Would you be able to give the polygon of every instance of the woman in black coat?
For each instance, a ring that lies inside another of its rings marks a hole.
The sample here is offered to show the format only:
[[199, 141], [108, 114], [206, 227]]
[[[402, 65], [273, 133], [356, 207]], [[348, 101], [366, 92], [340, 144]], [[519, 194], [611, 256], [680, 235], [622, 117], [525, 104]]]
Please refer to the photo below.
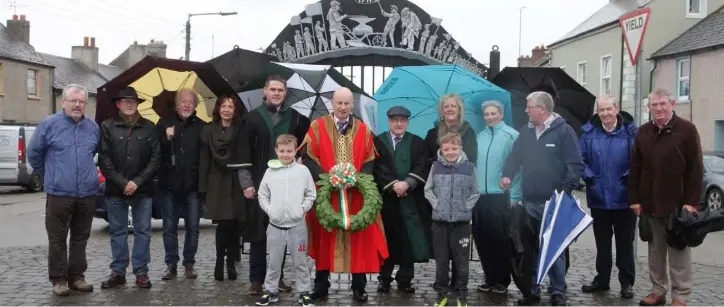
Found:
[[241, 104], [234, 96], [222, 96], [217, 99], [213, 114], [213, 121], [205, 127], [201, 134], [200, 168], [199, 175], [199, 192], [205, 194], [205, 201], [203, 217], [211, 220], [218, 225], [216, 231], [216, 264], [214, 274], [215, 279], [221, 281], [224, 277], [224, 262], [226, 262], [229, 279], [233, 280], [237, 278], [235, 262], [240, 251], [240, 244], [238, 235], [240, 224], [246, 220], [243, 208], [243, 196], [237, 174], [237, 169], [241, 163], [237, 145], [239, 137]]
[[433, 128], [429, 130], [425, 138], [425, 142], [428, 147], [428, 153], [430, 156], [431, 163], [437, 160], [437, 154], [440, 147], [439, 143], [439, 139], [446, 134], [450, 132], [458, 133], [462, 139], [462, 149], [469, 161], [475, 164], [477, 159], [477, 138], [475, 133], [471, 126], [465, 119], [465, 111], [463, 98], [456, 94], [446, 94], [440, 98], [437, 105], [437, 109], [440, 119], [436, 121]]

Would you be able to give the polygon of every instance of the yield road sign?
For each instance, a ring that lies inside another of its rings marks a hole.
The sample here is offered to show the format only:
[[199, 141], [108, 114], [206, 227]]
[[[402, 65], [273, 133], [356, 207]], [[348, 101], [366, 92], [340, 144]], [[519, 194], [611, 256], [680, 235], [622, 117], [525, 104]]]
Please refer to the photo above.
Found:
[[651, 8], [645, 8], [620, 16], [619, 23], [622, 30], [627, 49], [632, 65], [636, 66], [637, 62], [651, 12]]

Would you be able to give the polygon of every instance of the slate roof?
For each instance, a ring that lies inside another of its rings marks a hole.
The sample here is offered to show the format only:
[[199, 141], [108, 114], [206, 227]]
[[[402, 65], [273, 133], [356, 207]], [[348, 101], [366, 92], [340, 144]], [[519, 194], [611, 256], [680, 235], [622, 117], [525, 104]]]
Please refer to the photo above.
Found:
[[673, 40], [651, 55], [652, 59], [698, 51], [703, 49], [724, 46], [724, 5], [715, 12], [711, 14]]
[[[56, 67], [54, 73], [54, 88], [60, 89], [69, 84], [74, 83], [84, 87], [92, 94], [96, 94], [98, 88], [104, 85], [110, 79], [106, 79], [101, 73], [94, 71], [88, 67], [73, 59], [49, 54], [39, 53], [46, 59]], [[101, 70], [100, 66], [105, 66], [104, 70], [111, 70], [111, 66], [103, 65], [99, 65], [99, 70]]]
[[31, 45], [21, 41], [15, 40], [12, 38], [10, 32], [4, 24], [0, 23], [0, 57], [35, 64], [46, 66], [53, 66], [38, 53], [34, 49]]
[[626, 13], [637, 10], [640, 2], [643, 7], [655, 0], [638, 0], [634, 1], [628, 0], [623, 0], [621, 1], [610, 1], [600, 9], [572, 30], [556, 41], [550, 44], [549, 47], [559, 44], [565, 41], [573, 39], [587, 33], [618, 22], [619, 18]]
[[108, 81], [111, 80], [120, 74], [124, 71], [122, 68], [114, 66], [102, 64], [99, 64], [98, 73], [100, 73], [102, 77]]

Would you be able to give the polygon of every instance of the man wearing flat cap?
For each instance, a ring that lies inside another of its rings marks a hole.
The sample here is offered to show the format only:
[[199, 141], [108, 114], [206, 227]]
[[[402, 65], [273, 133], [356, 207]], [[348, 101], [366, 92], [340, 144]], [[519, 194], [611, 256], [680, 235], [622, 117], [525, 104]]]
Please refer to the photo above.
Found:
[[159, 141], [153, 122], [140, 116], [138, 105], [144, 101], [131, 86], [119, 91], [111, 101], [118, 107], [118, 115], [103, 122], [100, 129], [101, 139], [99, 161], [101, 171], [106, 178], [106, 199], [112, 257], [110, 268], [112, 272], [100, 285], [104, 289], [117, 287], [126, 283], [126, 269], [129, 265], [128, 236], [128, 209], [132, 210], [134, 231], [133, 248], [130, 259], [136, 280], [136, 285], [140, 288], [151, 288], [151, 283], [148, 276], [148, 265], [150, 261], [150, 246], [152, 211], [153, 178], [160, 165], [161, 158]]
[[380, 270], [377, 292], [388, 293], [393, 280], [392, 273], [395, 265], [399, 265], [399, 269], [394, 279], [397, 284], [397, 292], [414, 293], [416, 289], [411, 285], [414, 274], [414, 262], [426, 263], [432, 258], [431, 229], [431, 208], [424, 195], [424, 185], [430, 168], [427, 150], [423, 139], [407, 131], [411, 111], [402, 106], [394, 106], [387, 111], [389, 130], [375, 137], [374, 143], [379, 155], [374, 171], [375, 180], [383, 198], [383, 204], [381, 212], [390, 257], [385, 260]]

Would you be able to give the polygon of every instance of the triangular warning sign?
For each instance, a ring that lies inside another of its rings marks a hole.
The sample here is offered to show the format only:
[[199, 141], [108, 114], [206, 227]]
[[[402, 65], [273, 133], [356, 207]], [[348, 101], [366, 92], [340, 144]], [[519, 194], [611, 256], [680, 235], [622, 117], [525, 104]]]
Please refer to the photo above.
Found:
[[633, 66], [637, 65], [637, 61], [650, 16], [651, 10], [650, 8], [645, 8], [626, 14], [620, 17], [619, 21], [622, 31], [629, 56], [630, 59]]

